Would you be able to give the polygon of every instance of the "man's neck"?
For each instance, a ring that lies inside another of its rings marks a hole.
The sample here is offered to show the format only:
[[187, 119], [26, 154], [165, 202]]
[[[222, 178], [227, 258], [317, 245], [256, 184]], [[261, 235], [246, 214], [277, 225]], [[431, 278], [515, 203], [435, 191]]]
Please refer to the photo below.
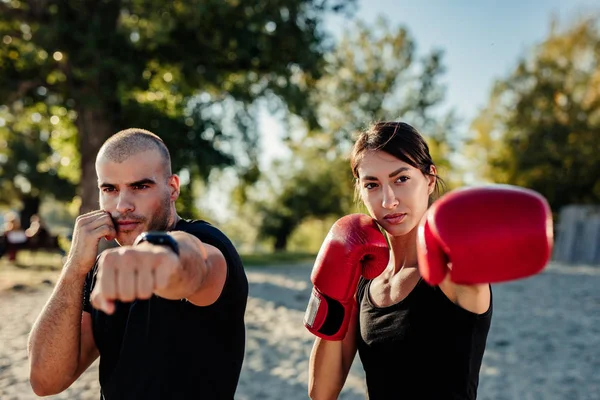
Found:
[[167, 232], [168, 231], [174, 230], [177, 224], [181, 219], [175, 211], [173, 218], [169, 219], [172, 221], [169, 224], [167, 228]]

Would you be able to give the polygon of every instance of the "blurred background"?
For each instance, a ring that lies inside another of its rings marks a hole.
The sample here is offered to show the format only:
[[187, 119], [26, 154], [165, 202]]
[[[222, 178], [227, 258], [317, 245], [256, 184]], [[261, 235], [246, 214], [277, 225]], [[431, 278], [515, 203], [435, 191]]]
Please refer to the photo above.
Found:
[[234, 1], [168, 1], [148, 0], [104, 1], [0, 0], [0, 206], [9, 222], [17, 218], [21, 229], [28, 230], [32, 216], [38, 216], [52, 234], [68, 238], [76, 215], [99, 207], [94, 162], [98, 148], [108, 136], [127, 127], [144, 127], [162, 136], [171, 150], [175, 169], [182, 178], [182, 197], [178, 203], [181, 216], [207, 219], [223, 228], [244, 253], [316, 252], [333, 219], [357, 210], [347, 155], [355, 133], [375, 120], [403, 120], [417, 127], [429, 141], [434, 158], [451, 188], [488, 182], [507, 183], [533, 188], [547, 197], [557, 217], [565, 206], [600, 204], [600, 57], [599, 8], [591, 1], [496, 2], [440, 1], [368, 1], [287, 0], [246, 2]]
[[377, 120], [402, 120], [415, 126], [427, 138], [434, 160], [450, 188], [487, 183], [507, 183], [535, 189], [548, 198], [555, 216], [556, 241], [554, 261], [573, 266], [600, 266], [600, 5], [597, 1], [571, 0], [515, 1], [383, 0], [0, 0], [0, 227], [0, 286], [17, 291], [28, 285], [19, 276], [48, 272], [41, 281], [51, 286], [68, 246], [75, 216], [99, 207], [94, 166], [96, 153], [106, 138], [124, 128], [141, 127], [160, 135], [170, 147], [174, 168], [182, 179], [182, 193], [177, 205], [181, 217], [205, 219], [222, 229], [238, 247], [248, 265], [311, 263], [333, 221], [345, 213], [366, 212], [355, 203], [348, 153], [356, 132]]

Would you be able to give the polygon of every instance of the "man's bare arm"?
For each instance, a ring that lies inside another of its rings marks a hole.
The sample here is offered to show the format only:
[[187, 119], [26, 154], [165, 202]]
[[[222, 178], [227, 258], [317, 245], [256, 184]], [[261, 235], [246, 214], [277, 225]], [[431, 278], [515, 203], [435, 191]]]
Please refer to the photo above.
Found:
[[82, 305], [84, 277], [68, 273], [66, 268], [45, 307], [33, 326], [28, 343], [28, 352], [30, 363], [30, 383], [35, 393], [40, 396], [44, 396], [59, 393], [69, 387], [98, 356], [98, 351], [95, 345], [91, 328], [91, 318], [89, 313], [82, 313]]
[[143, 242], [134, 246], [123, 246], [119, 248], [107, 250], [99, 257], [97, 281], [91, 296], [91, 302], [94, 307], [108, 314], [113, 314], [116, 300], [128, 302], [138, 299], [148, 299], [154, 294], [160, 297], [172, 300], [186, 299], [194, 305], [203, 306], [211, 304], [217, 300], [224, 286], [227, 274], [227, 265], [224, 256], [218, 248], [204, 243], [191, 234], [179, 231], [170, 233], [178, 243], [179, 255], [166, 246]]
[[219, 249], [215, 247], [202, 242], [194, 236], [183, 232], [173, 232], [173, 236], [177, 239], [181, 249], [184, 281], [191, 282], [195, 282], [195, 284], [186, 288], [187, 293], [184, 297], [193, 304], [201, 306], [209, 305], [213, 303], [217, 300], [221, 293], [225, 283], [227, 275], [227, 264], [224, 256]]
[[98, 356], [92, 333], [91, 319], [88, 313], [82, 313], [83, 303], [83, 293], [86, 275], [94, 267], [99, 241], [102, 237], [113, 239], [116, 231], [109, 213], [98, 210], [79, 216], [75, 223], [73, 239], [67, 261], [51, 296], [32, 328], [28, 343], [28, 353], [30, 364], [30, 382], [35, 393], [41, 396], [59, 393], [71, 385], [77, 378]]

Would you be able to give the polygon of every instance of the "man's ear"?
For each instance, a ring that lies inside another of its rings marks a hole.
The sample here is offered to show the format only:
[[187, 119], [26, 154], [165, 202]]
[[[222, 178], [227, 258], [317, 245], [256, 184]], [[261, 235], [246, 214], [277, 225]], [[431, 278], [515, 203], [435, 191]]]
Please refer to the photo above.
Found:
[[174, 174], [170, 176], [168, 180], [168, 184], [170, 189], [170, 197], [172, 201], [176, 201], [178, 198], [180, 194], [180, 178], [175, 174]]

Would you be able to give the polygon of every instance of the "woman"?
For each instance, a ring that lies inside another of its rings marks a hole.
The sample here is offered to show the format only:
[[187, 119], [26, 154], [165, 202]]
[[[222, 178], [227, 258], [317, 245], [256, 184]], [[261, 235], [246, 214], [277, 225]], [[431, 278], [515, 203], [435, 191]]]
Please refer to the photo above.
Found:
[[368, 395], [371, 400], [386, 399], [476, 399], [479, 373], [492, 317], [492, 298], [490, 284], [459, 285], [447, 278], [437, 286], [431, 286], [422, 279], [418, 267], [417, 232], [420, 221], [443, 185], [423, 137], [409, 124], [397, 122], [383, 122], [376, 124], [361, 134], [354, 146], [351, 158], [352, 171], [356, 180], [356, 190], [371, 216], [384, 229], [390, 248], [388, 265], [381, 274], [370, 280], [361, 278], [355, 293], [356, 305], [353, 310], [344, 340], [327, 340], [317, 336], [310, 359], [309, 380], [309, 394], [312, 399], [334, 399], [339, 395], [348, 374], [357, 350], [365, 370]]

